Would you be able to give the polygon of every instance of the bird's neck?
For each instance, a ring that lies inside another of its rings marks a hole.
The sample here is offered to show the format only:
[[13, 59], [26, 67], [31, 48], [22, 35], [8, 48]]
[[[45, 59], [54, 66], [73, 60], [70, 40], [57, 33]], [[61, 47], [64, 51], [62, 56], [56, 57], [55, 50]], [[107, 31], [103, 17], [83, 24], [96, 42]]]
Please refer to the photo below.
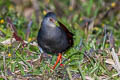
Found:
[[61, 30], [57, 27], [43, 26], [45, 27], [41, 27], [41, 31], [43, 32], [44, 36], [49, 36], [47, 37], [52, 38], [56, 36], [56, 33], [58, 37], [59, 36], [61, 35]]
[[40, 28], [46, 32], [47, 30], [47, 32], [50, 31], [50, 32], [52, 31], [56, 31], [56, 29], [58, 28], [49, 26], [45, 26]]
[[44, 31], [44, 34], [49, 34], [58, 32], [57, 31], [57, 27], [46, 26], [42, 26], [41, 29], [43, 33]]

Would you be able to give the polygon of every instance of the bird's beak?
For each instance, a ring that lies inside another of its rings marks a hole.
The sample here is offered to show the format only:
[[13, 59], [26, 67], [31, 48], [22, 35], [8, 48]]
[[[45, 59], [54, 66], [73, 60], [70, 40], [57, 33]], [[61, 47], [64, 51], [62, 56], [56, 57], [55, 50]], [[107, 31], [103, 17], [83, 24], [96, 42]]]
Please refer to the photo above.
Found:
[[51, 18], [50, 21], [52, 21], [58, 28], [59, 25], [58, 21]]
[[59, 25], [58, 21], [55, 21], [55, 25], [58, 26], [59, 26]]

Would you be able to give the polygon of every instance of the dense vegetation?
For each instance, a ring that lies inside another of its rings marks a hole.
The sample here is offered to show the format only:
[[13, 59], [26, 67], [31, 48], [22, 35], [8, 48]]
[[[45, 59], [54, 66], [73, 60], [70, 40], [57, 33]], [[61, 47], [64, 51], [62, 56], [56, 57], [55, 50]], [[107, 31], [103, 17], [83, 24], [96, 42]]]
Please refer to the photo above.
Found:
[[[13, 79], [25, 80], [29, 79], [30, 80], [70, 80], [104, 80], [102, 79], [111, 80], [120, 80], [120, 64], [119, 60], [120, 54], [120, 1], [118, 0], [0, 0], [0, 80], [15, 80]], [[42, 59], [37, 43], [36, 39], [37, 35], [43, 17], [48, 11], [52, 11], [56, 13], [58, 18], [74, 35], [74, 43], [73, 47], [66, 51], [63, 55], [63, 62], [64, 66], [57, 66], [55, 70], [50, 69], [54, 64], [56, 60], [57, 56], [48, 54], [44, 54]]]

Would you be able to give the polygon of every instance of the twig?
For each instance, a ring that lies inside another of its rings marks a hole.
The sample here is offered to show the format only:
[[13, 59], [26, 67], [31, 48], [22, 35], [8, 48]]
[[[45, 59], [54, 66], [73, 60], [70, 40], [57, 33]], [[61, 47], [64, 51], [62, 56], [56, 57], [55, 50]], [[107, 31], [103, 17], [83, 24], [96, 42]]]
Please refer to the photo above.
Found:
[[120, 77], [120, 64], [119, 59], [116, 53], [115, 52], [114, 48], [112, 48], [112, 52], [111, 53], [114, 61], [116, 65], [116, 69]]
[[80, 64], [79, 65], [79, 69], [78, 70], [81, 76], [82, 80], [85, 80], [85, 76], [82, 72], [82, 70]]
[[74, 9], [76, 5], [76, 0], [70, 0], [70, 5], [72, 9]]
[[116, 47], [114, 46], [115, 42], [114, 44], [114, 39], [112, 34], [112, 30], [109, 36], [110, 48], [110, 49]]
[[35, 10], [35, 14], [37, 23], [39, 24], [39, 6], [38, 2], [39, 4], [38, 0], [31, 0], [33, 6]]
[[10, 26], [10, 27], [13, 32], [13, 36], [16, 40], [17, 41], [23, 42], [22, 43], [23, 48], [25, 45], [24, 40], [19, 36], [18, 35], [16, 28], [12, 22], [12, 20], [8, 17], [7, 16], [7, 21]]
[[17, 32], [16, 28], [9, 17], [6, 18], [8, 19], [6, 19], [8, 23], [9, 24], [12, 31], [16, 34], [17, 34]]
[[7, 80], [6, 75], [6, 65], [5, 56], [5, 52], [3, 55], [3, 59], [4, 71], [4, 76], [5, 74], [4, 79]]
[[107, 37], [108, 36], [106, 31], [106, 27], [105, 25], [104, 31], [105, 35], [103, 39], [103, 43], [101, 49], [102, 51], [104, 49]]
[[72, 75], [71, 75], [69, 67], [66, 68], [66, 69], [70, 80], [74, 80], [72, 78]]
[[27, 28], [26, 35], [26, 40], [28, 40], [30, 33], [30, 29], [32, 25], [32, 21], [33, 20], [29, 21]]
[[111, 77], [104, 79], [107, 80], [111, 80], [111, 78], [113, 78], [119, 75], [119, 73], [115, 73], [117, 74], [113, 74]]

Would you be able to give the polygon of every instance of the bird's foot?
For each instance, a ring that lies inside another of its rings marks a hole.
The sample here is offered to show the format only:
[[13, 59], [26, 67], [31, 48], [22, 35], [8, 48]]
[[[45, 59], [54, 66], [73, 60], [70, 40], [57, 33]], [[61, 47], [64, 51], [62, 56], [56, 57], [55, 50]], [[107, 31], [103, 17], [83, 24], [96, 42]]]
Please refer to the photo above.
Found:
[[60, 66], [63, 67], [64, 65], [62, 63], [62, 58], [61, 56], [60, 62]]
[[61, 64], [59, 65], [62, 67], [65, 65]]

